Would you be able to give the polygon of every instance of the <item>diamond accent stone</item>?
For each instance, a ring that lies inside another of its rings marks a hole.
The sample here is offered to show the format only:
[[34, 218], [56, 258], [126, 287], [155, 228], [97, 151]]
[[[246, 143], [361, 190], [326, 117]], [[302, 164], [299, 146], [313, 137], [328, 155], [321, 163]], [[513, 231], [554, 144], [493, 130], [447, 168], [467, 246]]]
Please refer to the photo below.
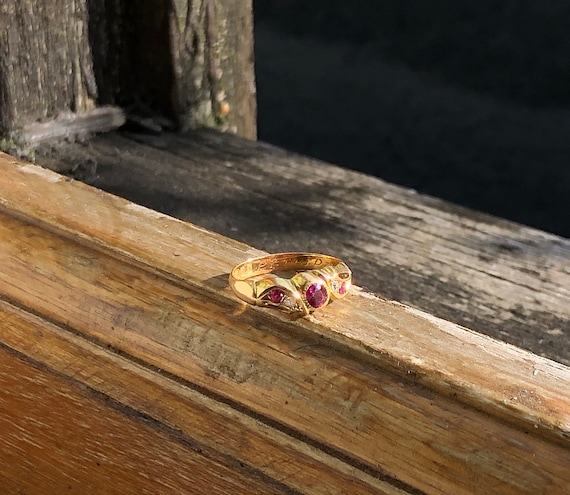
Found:
[[323, 306], [327, 302], [328, 298], [328, 293], [323, 283], [317, 282], [310, 285], [307, 289], [305, 293], [305, 297], [309, 305], [315, 308], [319, 308]]
[[348, 291], [350, 287], [350, 283], [349, 281], [345, 281], [341, 283], [339, 280], [333, 280], [331, 283], [331, 288], [334, 292], [340, 296], [344, 296]]

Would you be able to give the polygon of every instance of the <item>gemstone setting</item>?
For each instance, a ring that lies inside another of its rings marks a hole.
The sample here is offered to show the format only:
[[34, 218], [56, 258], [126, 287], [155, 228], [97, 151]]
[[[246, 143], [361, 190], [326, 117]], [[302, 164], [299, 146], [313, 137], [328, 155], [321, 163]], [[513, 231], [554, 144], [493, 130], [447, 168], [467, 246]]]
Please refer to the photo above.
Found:
[[281, 289], [275, 288], [269, 292], [268, 296], [270, 301], [275, 304], [279, 304], [283, 302], [285, 298], [286, 297], [284, 292]]
[[341, 295], [345, 295], [347, 292], [349, 288], [349, 283], [345, 281], [344, 283], [343, 281], [338, 290], [338, 294]]
[[350, 287], [350, 281], [345, 281], [333, 280], [331, 283], [331, 288], [335, 294], [336, 294], [340, 297], [344, 296], [348, 291]]
[[315, 308], [319, 308], [325, 305], [328, 301], [329, 296], [326, 288], [324, 282], [315, 282], [310, 285], [306, 290], [305, 294], [305, 298], [307, 302], [311, 307]]

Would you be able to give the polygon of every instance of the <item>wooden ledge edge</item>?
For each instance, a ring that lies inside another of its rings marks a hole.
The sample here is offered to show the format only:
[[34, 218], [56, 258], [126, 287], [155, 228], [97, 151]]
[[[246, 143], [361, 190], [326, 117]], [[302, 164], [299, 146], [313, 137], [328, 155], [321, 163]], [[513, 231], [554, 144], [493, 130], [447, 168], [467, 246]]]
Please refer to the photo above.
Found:
[[[14, 349], [46, 365], [55, 351], [53, 368], [82, 384], [102, 386], [100, 374], [89, 371], [101, 364], [96, 358], [83, 378], [84, 353], [69, 350], [74, 359], [59, 354], [72, 341], [115, 363], [117, 357], [145, 376], [165, 379], [163, 390], [173, 385], [182, 397], [187, 389], [196, 392], [196, 404], [207, 398], [214, 409], [218, 405], [258, 422], [250, 438], [266, 427], [285, 442], [293, 441], [298, 452], [312, 451], [317, 473], [340, 460], [335, 475], [361, 480], [364, 493], [379, 480], [407, 493], [441, 493], [532, 494], [547, 488], [552, 494], [569, 484], [570, 368], [356, 288], [352, 295], [306, 318], [292, 319], [285, 314], [241, 304], [227, 286], [228, 271], [237, 263], [260, 252], [222, 236], [160, 214], [33, 165], [0, 154], [0, 249], [4, 258], [0, 269], [2, 309], [31, 322], [30, 312], [60, 337], [44, 349], [49, 334], [24, 323], [21, 333], [3, 325], [0, 347]], [[129, 379], [117, 390], [102, 390], [105, 397], [136, 396], [138, 411], [160, 421], [161, 387], [150, 398], [142, 395]], [[195, 440], [200, 423], [190, 419], [175, 396], [170, 404], [181, 414], [165, 421]], [[298, 473], [286, 475], [287, 465], [267, 464], [263, 455], [251, 465], [265, 474], [276, 467], [274, 479], [303, 484]], [[240, 444], [245, 440], [237, 427], [230, 441]], [[227, 451], [224, 443], [215, 442], [213, 456]], [[251, 454], [234, 450], [239, 459]]]
[[[341, 489], [342, 493], [404, 495], [410, 492], [402, 484], [388, 476], [380, 477], [361, 472], [355, 479], [353, 466], [329, 454], [304, 443], [226, 404], [172, 380], [168, 376], [143, 367], [123, 356], [112, 353], [35, 315], [26, 313], [0, 299], [0, 315], [9, 325], [0, 342], [0, 355], [5, 345], [17, 356], [79, 388], [83, 391], [104, 397], [110, 409], [126, 410], [126, 416], [142, 416], [144, 426], [152, 425], [158, 431], [167, 432], [167, 440], [189, 444], [205, 458], [234, 469], [236, 478], [250, 476], [249, 482], [241, 493], [261, 493], [264, 482], [277, 485], [286, 494], [290, 485], [301, 493], [306, 486], [318, 485], [312, 493], [322, 495]], [[157, 444], [147, 456], [164, 455], [164, 444]], [[115, 453], [111, 447], [107, 453], [111, 466]], [[39, 333], [41, 337], [37, 342], [25, 337]], [[125, 484], [125, 478], [121, 477], [117, 482]], [[244, 448], [243, 438], [251, 448]], [[97, 478], [102, 475], [98, 469]], [[141, 480], [142, 485], [149, 480]]]
[[[367, 298], [376, 297], [378, 308], [390, 314], [394, 307], [401, 309], [406, 316], [401, 319], [400, 324], [417, 330], [421, 328], [425, 331], [411, 339], [409, 332], [397, 334], [396, 326], [389, 343], [386, 338], [382, 343], [373, 343], [376, 339], [361, 339], [361, 333], [342, 332], [362, 343], [371, 344], [369, 351], [372, 355], [381, 354], [384, 367], [398, 374], [406, 373], [415, 381], [421, 383], [431, 389], [460, 401], [486, 414], [491, 414], [521, 429], [545, 433], [567, 447], [570, 440], [570, 368], [565, 365], [461, 326], [418, 309], [359, 290], [358, 296]], [[411, 348], [415, 352], [404, 352]], [[395, 342], [399, 336], [401, 342]]]
[[62, 112], [52, 119], [40, 122], [30, 122], [3, 140], [3, 147], [8, 151], [16, 151], [21, 155], [26, 155], [43, 143], [61, 140], [68, 140], [117, 129], [124, 125], [126, 121], [125, 112], [120, 108], [109, 104], [80, 113], [70, 112]]
[[[323, 336], [337, 345], [349, 348], [373, 360], [375, 364], [403, 377], [411, 378], [439, 392], [526, 428], [539, 429], [565, 443], [570, 439], [570, 368], [396, 302], [388, 301], [357, 288], [351, 297], [309, 317], [292, 323], [287, 316], [260, 309], [256, 310], [291, 327]], [[262, 252], [201, 228], [151, 210], [2, 153], [0, 157], [1, 185], [0, 209], [11, 215], [75, 239], [167, 277], [171, 280], [234, 305], [236, 299], [227, 287], [225, 276], [235, 264]]]

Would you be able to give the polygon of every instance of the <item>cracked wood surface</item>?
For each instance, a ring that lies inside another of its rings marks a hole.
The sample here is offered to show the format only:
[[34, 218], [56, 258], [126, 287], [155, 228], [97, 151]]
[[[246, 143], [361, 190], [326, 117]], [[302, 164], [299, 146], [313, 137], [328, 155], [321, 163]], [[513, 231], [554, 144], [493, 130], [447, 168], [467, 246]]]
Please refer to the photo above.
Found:
[[0, 236], [1, 274], [0, 375], [3, 410], [0, 427], [6, 441], [0, 473], [4, 486], [45, 493], [84, 493], [85, 486], [95, 489], [109, 476], [117, 493], [163, 493], [208, 487], [209, 493], [296, 493], [563, 494], [570, 482], [570, 398], [568, 386], [570, 371], [566, 366], [468, 330], [424, 312], [357, 289], [349, 297], [308, 318], [292, 319], [285, 314], [240, 303], [227, 287], [227, 275], [234, 264], [260, 251], [228, 238], [105, 193], [33, 165], [0, 154]]
[[389, 184], [377, 179], [293, 154], [262, 143], [256, 143], [226, 135], [203, 132], [190, 135], [109, 134], [97, 137], [85, 145], [72, 145], [53, 153], [38, 153], [38, 162], [86, 180], [96, 186], [146, 206], [205, 227], [269, 252], [310, 251], [329, 253], [346, 260], [354, 270], [356, 283], [382, 295], [566, 364], [570, 364], [570, 240], [472, 211]]

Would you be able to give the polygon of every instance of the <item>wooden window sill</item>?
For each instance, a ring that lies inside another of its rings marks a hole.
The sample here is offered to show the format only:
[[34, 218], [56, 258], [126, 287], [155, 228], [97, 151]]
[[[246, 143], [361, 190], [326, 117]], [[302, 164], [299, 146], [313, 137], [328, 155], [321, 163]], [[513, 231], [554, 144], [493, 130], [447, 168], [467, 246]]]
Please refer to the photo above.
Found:
[[243, 305], [227, 287], [227, 276], [234, 264], [261, 252], [242, 243], [109, 194], [50, 171], [0, 153], [0, 247], [1, 253], [0, 394], [3, 447], [0, 479], [6, 492], [50, 493], [95, 491], [109, 493], [386, 493], [512, 494], [565, 493], [570, 483], [570, 371], [569, 367], [356, 287], [350, 296], [307, 318], [293, 319], [282, 313]]

